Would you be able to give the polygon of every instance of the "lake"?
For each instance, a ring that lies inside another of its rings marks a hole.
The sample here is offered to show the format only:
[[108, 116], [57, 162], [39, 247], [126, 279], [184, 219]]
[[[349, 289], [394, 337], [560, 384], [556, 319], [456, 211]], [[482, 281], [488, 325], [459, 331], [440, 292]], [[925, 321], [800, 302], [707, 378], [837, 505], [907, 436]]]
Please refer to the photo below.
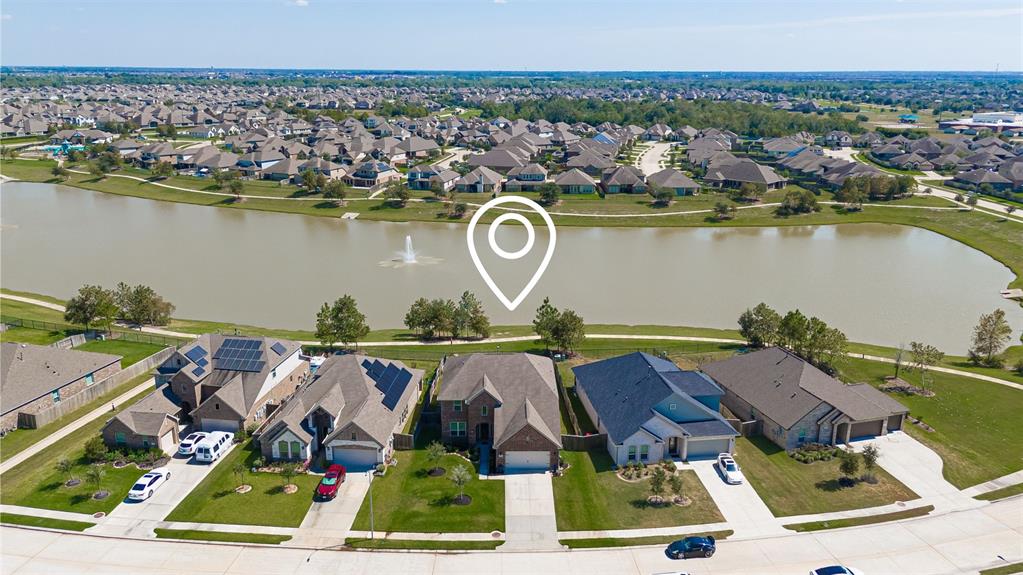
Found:
[[[206, 207], [138, 199], [49, 184], [9, 183], [2, 185], [0, 268], [3, 287], [68, 298], [85, 282], [112, 287], [120, 281], [149, 284], [177, 306], [175, 316], [294, 329], [311, 329], [319, 305], [347, 293], [353, 295], [373, 328], [399, 327], [411, 302], [418, 297], [457, 299], [464, 290], [473, 290], [484, 303], [494, 324], [528, 324], [545, 295], [557, 306], [574, 308], [590, 323], [657, 324], [734, 328], [740, 312], [763, 301], [781, 311], [796, 307], [843, 330], [851, 340], [892, 345], [919, 339], [951, 353], [964, 353], [979, 315], [1000, 307], [1007, 312], [1016, 335], [1023, 326], [1023, 311], [998, 294], [1014, 277], [1008, 269], [985, 254], [933, 232], [910, 227], [875, 224], [765, 228], [558, 228], [557, 249], [546, 274], [517, 310], [508, 312], [484, 284], [468, 257], [464, 224], [372, 222]], [[500, 285], [514, 284], [510, 298], [524, 285], [549, 239], [539, 227], [533, 254], [514, 263], [483, 256]], [[514, 251], [524, 243], [524, 230], [513, 223], [500, 227], [496, 237], [503, 250]], [[408, 237], [423, 263], [404, 265], [394, 260]], [[482, 252], [486, 252], [486, 225], [476, 230]]]

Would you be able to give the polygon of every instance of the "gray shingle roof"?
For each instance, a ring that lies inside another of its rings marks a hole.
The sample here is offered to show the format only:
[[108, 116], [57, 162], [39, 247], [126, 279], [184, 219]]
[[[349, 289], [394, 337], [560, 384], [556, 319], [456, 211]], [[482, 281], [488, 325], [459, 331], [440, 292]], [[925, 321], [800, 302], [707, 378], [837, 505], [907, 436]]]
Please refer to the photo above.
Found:
[[121, 360], [121, 356], [106, 354], [63, 349], [52, 347], [6, 342], [0, 345], [0, 396], [2, 396], [2, 413], [8, 413], [21, 406], [102, 368]]

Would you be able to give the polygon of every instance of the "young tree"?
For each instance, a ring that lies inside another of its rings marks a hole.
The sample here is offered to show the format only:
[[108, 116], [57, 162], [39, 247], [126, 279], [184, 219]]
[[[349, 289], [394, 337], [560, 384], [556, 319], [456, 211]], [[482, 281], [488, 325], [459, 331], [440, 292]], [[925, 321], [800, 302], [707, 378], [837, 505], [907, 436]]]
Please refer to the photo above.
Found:
[[981, 316], [977, 325], [974, 329], [972, 347], [969, 351], [970, 360], [975, 364], [994, 365], [996, 357], [1004, 348], [1010, 339], [1012, 330], [1005, 318], [1005, 310], [997, 309], [992, 312]]
[[472, 480], [472, 475], [465, 465], [459, 465], [452, 470], [449, 479], [458, 489], [458, 496], [456, 501], [460, 503], [464, 501], [464, 488]]
[[737, 212], [735, 206], [722, 201], [720, 201], [715, 204], [714, 208], [715, 218], [718, 220], [725, 220], [734, 218]]
[[662, 186], [652, 185], [648, 187], [647, 193], [653, 198], [655, 204], [661, 206], [668, 206], [675, 199], [675, 194], [673, 190]]
[[921, 371], [921, 381], [925, 389], [928, 375], [929, 368], [938, 363], [943, 359], [944, 353], [935, 347], [919, 342], [910, 342], [911, 365]]
[[554, 205], [558, 202], [561, 192], [560, 186], [552, 182], [548, 182], [541, 185], [538, 189], [540, 200], [546, 205]]
[[356, 302], [352, 296], [346, 294], [331, 304], [324, 303], [317, 315], [316, 330], [316, 335], [323, 345], [332, 347], [334, 343], [339, 342], [344, 346], [356, 342], [370, 332], [365, 320], [365, 315], [359, 311]]
[[411, 304], [409, 311], [405, 314], [404, 323], [407, 328], [414, 331], [418, 335], [422, 334], [427, 324], [430, 302], [424, 298], [419, 298]]
[[230, 193], [234, 195], [234, 202], [239, 203], [243, 201], [242, 193], [244, 190], [244, 185], [240, 180], [236, 179], [232, 179], [229, 183], [229, 189]]
[[51, 174], [60, 181], [67, 181], [71, 173], [65, 168], [59, 165], [55, 166], [51, 169]]
[[471, 291], [465, 291], [462, 295], [454, 314], [454, 323], [455, 337], [464, 336], [471, 332], [477, 336], [486, 337], [489, 333], [490, 324], [481, 303]]
[[684, 497], [684, 483], [680, 475], [674, 474], [669, 477], [669, 486], [674, 496], [680, 499]]
[[66, 457], [62, 457], [56, 462], [55, 467], [61, 474], [67, 475], [69, 482], [74, 480], [75, 478], [72, 472], [74, 467], [72, 462]]
[[152, 171], [155, 176], [159, 178], [166, 178], [174, 174], [174, 168], [172, 164], [166, 161], [161, 161], [156, 163], [153, 167]]
[[314, 186], [317, 191], [323, 191], [328, 181], [326, 177], [322, 172], [317, 172], [315, 179]]
[[85, 479], [94, 489], [98, 489], [105, 475], [105, 471], [101, 466], [95, 465], [90, 465], [85, 474]]
[[104, 179], [109, 171], [109, 168], [97, 161], [93, 161], [88, 164], [88, 170], [91, 175], [98, 179]]
[[567, 353], [571, 353], [577, 345], [585, 339], [585, 328], [583, 319], [572, 310], [566, 309], [560, 313], [551, 334], [552, 339], [557, 348]]
[[244, 462], [238, 460], [232, 467], [231, 471], [240, 485], [243, 482], [248, 469]]
[[288, 486], [296, 475], [298, 470], [296, 465], [291, 463], [284, 463], [281, 467], [279, 473], [283, 481], [284, 488]]
[[86, 285], [81, 287], [76, 295], [67, 301], [65, 307], [64, 320], [70, 323], [83, 325], [87, 331], [93, 325], [107, 327], [113, 322], [119, 311], [114, 299], [113, 293], [99, 286], [91, 285]]
[[433, 472], [438, 469], [440, 469], [439, 465], [441, 461], [446, 454], [446, 449], [439, 441], [432, 441], [427, 447], [425, 452], [426, 460], [429, 465], [428, 472]]
[[762, 302], [751, 310], [747, 309], [739, 318], [740, 333], [753, 347], [762, 347], [774, 343], [778, 336], [778, 331], [781, 320], [781, 316], [774, 310]]
[[347, 188], [342, 180], [328, 180], [323, 189], [323, 194], [324, 198], [332, 201], [336, 205], [343, 205], [343, 204], [348, 192]]
[[840, 457], [841, 459], [839, 469], [841, 473], [845, 476], [847, 483], [855, 482], [854, 477], [859, 471], [859, 459], [852, 453], [843, 451]]
[[650, 482], [650, 490], [655, 497], [660, 497], [664, 490], [664, 485], [666, 478], [666, 473], [662, 467], [659, 466], [654, 469]]
[[865, 473], [865, 479], [872, 482], [876, 479], [874, 473], [880, 453], [879, 452], [879, 448], [873, 444], [869, 444], [864, 447], [861, 454]]
[[411, 196], [408, 188], [399, 181], [395, 181], [387, 186], [385, 193], [385, 197], [392, 203], [400, 207], [404, 207], [407, 203]]
[[971, 208], [971, 210], [975, 208], [978, 202], [978, 198], [975, 194], [971, 194], [966, 200], [966, 204]]
[[553, 335], [554, 330], [559, 318], [560, 312], [550, 302], [549, 298], [545, 297], [542, 304], [537, 310], [536, 315], [533, 321], [534, 332], [538, 335], [548, 351], [554, 342]]
[[444, 190], [443, 186], [440, 182], [436, 181], [431, 181], [430, 186], [430, 190], [433, 195], [438, 199], [444, 199], [447, 195], [447, 191]]

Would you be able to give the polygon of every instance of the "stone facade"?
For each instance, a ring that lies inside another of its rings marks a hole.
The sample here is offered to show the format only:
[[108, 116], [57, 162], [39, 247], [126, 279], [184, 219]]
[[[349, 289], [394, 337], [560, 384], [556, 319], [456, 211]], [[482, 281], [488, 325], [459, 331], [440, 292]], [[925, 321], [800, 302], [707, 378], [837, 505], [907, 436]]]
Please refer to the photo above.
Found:
[[507, 452], [532, 451], [549, 451], [549, 468], [553, 470], [559, 469], [559, 446], [548, 439], [531, 427], [527, 426], [505, 441], [497, 451], [496, 460], [496, 468], [499, 473], [503, 473]]

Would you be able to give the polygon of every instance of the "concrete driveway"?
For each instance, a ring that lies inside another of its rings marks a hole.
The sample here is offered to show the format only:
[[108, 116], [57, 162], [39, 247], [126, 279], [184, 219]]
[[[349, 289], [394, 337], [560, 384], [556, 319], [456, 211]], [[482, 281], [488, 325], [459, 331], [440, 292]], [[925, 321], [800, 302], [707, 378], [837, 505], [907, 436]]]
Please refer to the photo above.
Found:
[[561, 550], [563, 546], [558, 542], [552, 479], [551, 473], [524, 473], [504, 475], [505, 489], [505, 508], [506, 542], [498, 548], [501, 550], [528, 551]]
[[642, 172], [648, 176], [661, 170], [660, 161], [666, 159], [666, 155], [671, 145], [669, 142], [654, 142], [639, 159], [639, 166]]
[[[783, 528], [748, 481], [737, 485], [728, 485], [717, 471], [714, 460], [696, 460], [688, 464], [696, 473], [726, 520], [737, 536], [747, 536], [752, 537], [784, 534], [787, 530]], [[741, 468], [742, 463], [738, 461]]]
[[[212, 464], [195, 464], [192, 458], [175, 457], [165, 466], [171, 473], [170, 479], [156, 490], [153, 497], [141, 502], [123, 501], [111, 512], [102, 524], [92, 529], [90, 533], [97, 532], [109, 535], [148, 536], [156, 524], [161, 521], [217, 466], [227, 458], [223, 456]], [[139, 470], [139, 477], [146, 473]]]
[[884, 436], [871, 439], [849, 442], [853, 449], [858, 452], [871, 443], [879, 448], [878, 465], [938, 509], [944, 507], [954, 509], [968, 508], [984, 504], [962, 493], [953, 485], [943, 478], [943, 462], [937, 453], [902, 431], [895, 431]]
[[371, 479], [368, 473], [352, 473], [347, 476], [335, 499], [330, 501], [313, 501], [297, 533], [289, 544], [311, 546], [317, 548], [343, 544], [362, 505], [370, 486]]

